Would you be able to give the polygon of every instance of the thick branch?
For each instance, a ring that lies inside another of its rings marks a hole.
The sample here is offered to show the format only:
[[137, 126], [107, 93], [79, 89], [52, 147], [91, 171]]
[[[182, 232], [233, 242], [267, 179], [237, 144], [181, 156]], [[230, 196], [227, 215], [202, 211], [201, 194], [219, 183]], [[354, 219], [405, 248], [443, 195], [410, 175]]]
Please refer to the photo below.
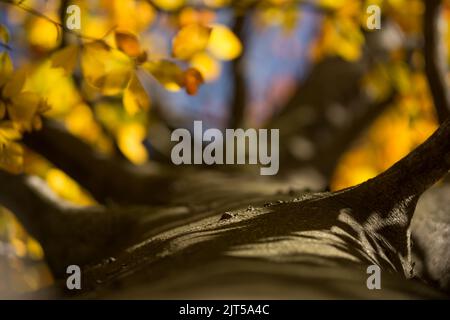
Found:
[[[278, 197], [280, 201], [262, 206], [249, 200], [237, 210], [227, 209], [226, 219], [221, 209], [210, 212], [211, 217], [202, 219], [190, 225], [184, 223], [184, 227], [152, 237], [144, 243], [116, 256], [117, 260], [111, 264], [104, 264], [93, 270], [88, 270], [87, 277], [96, 286], [94, 280], [100, 277], [103, 283], [113, 284], [115, 280], [131, 283], [148, 283], [148, 292], [154, 290], [159, 279], [174, 279], [173, 274], [179, 274], [181, 264], [187, 273], [202, 275], [208, 270], [213, 270], [216, 276], [229, 275], [229, 264], [222, 264], [220, 258], [235, 256], [243, 258], [236, 267], [245, 269], [246, 275], [258, 272], [256, 267], [246, 268], [246, 261], [278, 261], [280, 267], [292, 258], [296, 269], [306, 263], [309, 269], [312, 262], [317, 267], [324, 265], [336, 267], [350, 266], [355, 274], [360, 266], [365, 277], [367, 265], [377, 264], [385, 270], [401, 273], [405, 271], [410, 272], [408, 229], [417, 198], [424, 189], [445, 174], [450, 167], [450, 119], [431, 137], [424, 144], [383, 174], [359, 186], [338, 192], [306, 195], [294, 200]], [[226, 276], [228, 284], [242, 282], [242, 274], [233, 280]], [[207, 266], [203, 272], [191, 272], [200, 266]], [[124, 263], [127, 267], [127, 273], [121, 267]], [[366, 292], [365, 281], [360, 282]], [[297, 285], [305, 285], [304, 280]], [[183, 243], [192, 244], [186, 247]], [[253, 206], [248, 209], [249, 202]]]
[[117, 248], [131, 240], [131, 230], [135, 225], [134, 217], [124, 211], [118, 212], [101, 207], [83, 208], [73, 206], [57, 198], [42, 180], [36, 177], [29, 177], [12, 175], [0, 170], [0, 204], [11, 210], [31, 235], [37, 239], [43, 247], [48, 265], [56, 276], [64, 275], [68, 265], [75, 264], [82, 266], [105, 257]]
[[441, 124], [450, 116], [450, 99], [447, 88], [447, 83], [446, 79], [447, 75], [446, 60], [440, 39], [439, 25], [442, 2], [441, 0], [425, 0], [424, 31], [424, 38], [425, 42], [424, 47], [425, 65], [425, 69], [429, 82], [429, 87], [433, 97], [436, 113]]
[[4, 206], [16, 214], [17, 217], [28, 231], [34, 236], [40, 239], [44, 236], [42, 229], [42, 215], [34, 214], [37, 212], [45, 213], [49, 211], [57, 209], [55, 205], [50, 198], [46, 198], [41, 194], [33, 192], [32, 181], [24, 176], [18, 176], [7, 173], [0, 169], [0, 204]]

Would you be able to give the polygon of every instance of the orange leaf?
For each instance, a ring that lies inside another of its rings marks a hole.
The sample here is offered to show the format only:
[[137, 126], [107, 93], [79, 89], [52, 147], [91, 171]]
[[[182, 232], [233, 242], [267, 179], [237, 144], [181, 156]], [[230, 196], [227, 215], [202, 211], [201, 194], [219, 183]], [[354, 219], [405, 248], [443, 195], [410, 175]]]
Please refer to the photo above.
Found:
[[115, 34], [115, 39], [118, 49], [120, 50], [129, 56], [135, 58], [139, 57], [142, 53], [142, 52], [138, 38], [133, 34], [129, 32], [123, 31], [116, 31]]
[[186, 92], [190, 95], [194, 95], [198, 94], [199, 86], [204, 83], [204, 80], [202, 75], [197, 69], [193, 68], [189, 68], [189, 69], [185, 71], [183, 79], [185, 88], [186, 88]]

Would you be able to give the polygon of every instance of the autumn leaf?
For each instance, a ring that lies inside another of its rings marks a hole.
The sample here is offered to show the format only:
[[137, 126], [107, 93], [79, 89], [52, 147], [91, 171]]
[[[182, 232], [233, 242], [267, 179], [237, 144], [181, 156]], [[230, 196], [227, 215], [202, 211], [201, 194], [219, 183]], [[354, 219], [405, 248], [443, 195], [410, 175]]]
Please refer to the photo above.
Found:
[[81, 66], [85, 80], [93, 87], [99, 90], [102, 94], [110, 96], [119, 94], [124, 90], [128, 83], [132, 72], [134, 72], [132, 63], [126, 55], [119, 51], [110, 50], [103, 42], [97, 41], [83, 46], [81, 61]]
[[22, 172], [23, 168], [23, 155], [24, 151], [21, 145], [15, 142], [10, 142], [0, 148], [0, 168], [1, 168], [12, 173], [18, 174]]
[[0, 124], [0, 168], [13, 173], [21, 173], [23, 166], [23, 148], [17, 143], [14, 141], [22, 138], [20, 132], [15, 128], [11, 121], [2, 121]]
[[412, 75], [408, 67], [405, 63], [401, 63], [400, 62], [396, 63], [391, 66], [393, 78], [394, 85], [401, 94], [406, 94], [412, 91], [412, 82], [411, 84]]
[[319, 0], [317, 4], [324, 8], [337, 10], [338, 9], [342, 8], [343, 6], [348, 5], [348, 1], [346, 0]]
[[190, 61], [192, 66], [193, 67], [200, 71], [205, 81], [213, 81], [217, 79], [220, 75], [222, 68], [221, 63], [216, 59], [206, 52], [201, 52], [194, 55]]
[[178, 9], [184, 5], [186, 0], [153, 0], [153, 3], [160, 8], [164, 10], [171, 11], [176, 10]]
[[361, 58], [362, 50], [362, 46], [364, 43], [364, 38], [358, 24], [350, 20], [343, 19], [334, 21], [329, 19], [324, 22], [322, 38], [320, 42], [320, 46], [325, 53], [331, 55], [337, 55], [349, 61], [356, 61]]
[[1, 52], [0, 55], [0, 87], [1, 87], [6, 83], [13, 72], [13, 65], [10, 56], [5, 52]]
[[19, 94], [22, 90], [26, 80], [26, 75], [25, 71], [21, 70], [23, 71], [16, 71], [5, 84], [2, 91], [2, 96], [5, 98], [10, 99]]
[[38, 105], [37, 111], [32, 119], [31, 123], [32, 127], [34, 130], [38, 130], [42, 129], [42, 125], [43, 125], [41, 117], [42, 113], [43, 114], [51, 109], [51, 107], [45, 99], [41, 99]]
[[203, 77], [199, 71], [194, 68], [190, 68], [184, 72], [183, 81], [186, 91], [189, 95], [193, 95], [197, 94], [200, 86], [204, 82]]
[[39, 107], [40, 102], [40, 98], [37, 94], [29, 92], [23, 92], [11, 98], [12, 103], [7, 104], [8, 115], [10, 116], [11, 120], [25, 130], [30, 131], [33, 129], [33, 120], [35, 117]]
[[176, 86], [180, 89], [182, 87], [183, 75], [183, 71], [176, 63], [166, 60], [153, 60], [155, 61], [150, 61], [146, 63], [141, 67], [148, 72], [164, 86], [166, 87], [172, 87]]
[[145, 163], [148, 159], [148, 153], [142, 142], [146, 137], [147, 133], [145, 127], [137, 123], [130, 123], [123, 126], [119, 128], [117, 135], [118, 143], [119, 148], [128, 159], [133, 163], [138, 165]]
[[58, 51], [51, 57], [52, 67], [57, 68], [63, 68], [67, 74], [72, 74], [76, 66], [78, 61], [79, 51], [79, 47], [76, 45], [70, 45]]
[[138, 39], [137, 36], [129, 32], [125, 31], [116, 31], [115, 34], [115, 39], [118, 49], [120, 50], [129, 56], [135, 58], [139, 57], [142, 53], [142, 50]]
[[25, 130], [31, 131], [35, 126], [39, 127], [39, 120], [34, 120], [39, 108], [41, 101], [40, 97], [36, 94], [31, 92], [22, 92], [26, 79], [26, 74], [24, 70], [20, 70], [11, 75], [2, 88], [1, 93], [1, 97], [3, 100], [0, 104], [0, 119], [4, 116], [6, 111], [9, 117], [18, 128]]
[[21, 133], [14, 126], [12, 122], [10, 121], [0, 121], [0, 147], [11, 141], [17, 140], [21, 138]]
[[104, 59], [108, 57], [109, 53], [109, 48], [104, 44], [100, 42], [91, 42], [93, 43], [85, 44], [82, 48], [81, 65], [84, 77], [86, 81], [95, 87], [95, 82], [105, 74], [106, 70], [105, 63]]
[[205, 50], [208, 45], [209, 38], [211, 33], [211, 28], [198, 24], [192, 24], [184, 27], [180, 30], [173, 40], [173, 53], [174, 57], [181, 59], [189, 59], [195, 54], [201, 51]]
[[214, 25], [211, 32], [207, 47], [210, 52], [218, 59], [226, 61], [235, 59], [241, 55], [243, 48], [241, 42], [237, 36], [227, 27], [223, 25]]
[[150, 102], [149, 97], [147, 93], [140, 82], [136, 74], [133, 74], [127, 87], [124, 92], [123, 97], [123, 101], [124, 107], [128, 114], [132, 115], [136, 113], [141, 110], [146, 111], [150, 108]]

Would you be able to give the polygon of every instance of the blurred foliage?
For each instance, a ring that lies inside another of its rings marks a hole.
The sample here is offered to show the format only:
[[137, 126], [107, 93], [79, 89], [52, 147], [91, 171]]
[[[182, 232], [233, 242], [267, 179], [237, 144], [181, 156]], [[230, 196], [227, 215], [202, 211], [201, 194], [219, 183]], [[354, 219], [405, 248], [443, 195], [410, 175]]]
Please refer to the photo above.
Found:
[[402, 95], [394, 105], [376, 121], [356, 145], [343, 156], [336, 170], [331, 186], [332, 190], [338, 190], [358, 184], [376, 176], [387, 169], [424, 141], [437, 129], [437, 125], [431, 100], [423, 74], [411, 74], [406, 78], [411, 88], [409, 92]]
[[[63, 172], [55, 168], [44, 159], [24, 148], [19, 141], [25, 132], [41, 129], [43, 115], [62, 121], [71, 132], [107, 155], [114, 154], [116, 147], [131, 162], [138, 165], [149, 161], [149, 153], [142, 143], [147, 136], [152, 114], [151, 84], [157, 82], [168, 91], [184, 91], [195, 96], [203, 82], [217, 81], [223, 71], [223, 62], [237, 59], [243, 54], [246, 44], [234, 33], [233, 28], [218, 19], [219, 12], [228, 11], [235, 19], [254, 9], [256, 22], [264, 27], [280, 27], [288, 37], [301, 19], [303, 10], [307, 8], [323, 13], [321, 31], [312, 47], [307, 49], [314, 63], [330, 56], [338, 56], [354, 62], [363, 56], [365, 24], [368, 5], [379, 4], [385, 17], [394, 22], [406, 39], [421, 42], [421, 21], [424, 10], [422, 0], [247, 0], [243, 1], [223, 0], [129, 0], [69, 1], [80, 6], [82, 32], [63, 29], [59, 0], [0, 0], [0, 23], [0, 43], [0, 168], [15, 173], [23, 172], [41, 176], [62, 199], [82, 205], [95, 204], [94, 200]], [[342, 157], [331, 184], [335, 190], [362, 182], [383, 171], [427, 138], [437, 126], [423, 70], [423, 58], [419, 48], [414, 49], [409, 59], [406, 49], [392, 44], [389, 63], [375, 65], [361, 84], [374, 99], [382, 100], [393, 86], [400, 94], [388, 111], [371, 126], [357, 144]], [[28, 236], [9, 212], [0, 208], [0, 271], [18, 291], [37, 289], [52, 282], [42, 263], [35, 267], [43, 256], [41, 246]], [[446, 45], [450, 46], [450, 8], [446, 5], [444, 14]], [[162, 38], [158, 25], [162, 22], [171, 31], [168, 46], [161, 46]], [[9, 285], [0, 282], [0, 292]], [[5, 260], [11, 267], [1, 267]]]
[[27, 233], [10, 212], [0, 207], [0, 272], [1, 276], [0, 287], [0, 294], [11, 292], [27, 292], [40, 289], [53, 283], [53, 279], [46, 265], [43, 261], [44, 256], [41, 246], [32, 238]]

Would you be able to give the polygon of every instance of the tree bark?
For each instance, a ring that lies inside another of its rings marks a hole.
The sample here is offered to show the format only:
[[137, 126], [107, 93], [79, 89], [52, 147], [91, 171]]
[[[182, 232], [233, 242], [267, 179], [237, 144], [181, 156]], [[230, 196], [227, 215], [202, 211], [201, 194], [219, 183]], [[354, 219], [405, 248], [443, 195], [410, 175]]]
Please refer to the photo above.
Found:
[[[166, 285], [181, 286], [183, 282], [175, 275], [180, 274], [195, 279], [191, 293], [182, 290], [189, 290], [177, 288], [187, 295], [202, 289], [202, 281], [220, 281], [224, 277], [228, 279], [230, 285], [237, 286], [243, 271], [249, 273], [251, 278], [261, 280], [258, 264], [253, 263], [255, 258], [259, 260], [264, 271], [279, 267], [283, 270], [291, 264], [302, 269], [312, 265], [325, 272], [349, 273], [354, 272], [357, 280], [366, 274], [364, 267], [375, 263], [388, 273], [398, 274], [388, 283], [408, 295], [413, 295], [415, 283], [401, 281], [404, 273], [408, 278], [414, 275], [410, 253], [411, 247], [408, 230], [417, 200], [424, 191], [448, 172], [450, 165], [450, 120], [448, 120], [423, 144], [384, 173], [358, 186], [334, 193], [312, 194], [297, 193], [275, 194], [254, 191], [252, 198], [240, 184], [233, 183], [224, 191], [229, 180], [215, 180], [199, 184], [198, 189], [190, 196], [195, 198], [211, 192], [222, 201], [201, 210], [192, 210], [173, 206], [141, 208], [133, 211], [119, 207], [105, 209], [105, 216], [123, 216], [127, 218], [145, 217], [154, 222], [141, 226], [141, 242], [124, 251], [116, 250], [113, 259], [102, 261], [93, 258], [91, 266], [84, 269], [84, 293], [99, 296], [111, 296], [114, 286], [121, 285], [124, 289], [122, 293], [142, 297], [160, 297], [168, 292]], [[66, 224], [77, 230], [82, 230], [89, 226], [89, 231], [81, 236], [68, 235], [74, 246], [77, 242], [92, 241], [94, 235], [99, 235], [99, 239], [112, 239], [96, 229], [104, 226], [105, 220], [94, 218], [92, 212], [74, 224], [74, 215], [66, 220]], [[294, 271], [289, 277], [299, 286], [307, 280]], [[53, 252], [49, 259], [68, 262], [60, 257], [64, 251], [60, 249]], [[249, 296], [254, 297], [256, 291], [253, 282], [244, 290], [249, 290]], [[422, 287], [415, 294], [422, 297], [432, 294]], [[360, 294], [365, 283], [358, 283], [355, 294]], [[174, 219], [163, 219], [172, 214]], [[78, 263], [82, 258], [70, 260]], [[316, 273], [313, 282], [320, 278]], [[127, 233], [118, 231], [115, 235]], [[163, 284], [159, 279], [166, 279]], [[254, 186], [261, 185], [258, 181]]]
[[[162, 222], [155, 231], [149, 230], [140, 243], [124, 251], [117, 251], [114, 257], [84, 270], [84, 297], [94, 297], [159, 298], [164, 297], [191, 298], [206, 297], [206, 292], [215, 292], [221, 297], [229, 297], [238, 290], [246, 298], [264, 297], [273, 298], [278, 289], [286, 296], [311, 297], [310, 291], [299, 290], [307, 284], [318, 291], [318, 297], [330, 296], [359, 298], [372, 296], [366, 288], [366, 267], [375, 264], [383, 269], [383, 290], [380, 297], [412, 297], [419, 298], [440, 297], [438, 293], [406, 278], [414, 276], [413, 263], [410, 253], [409, 228], [417, 200], [424, 190], [448, 172], [450, 165], [448, 158], [450, 151], [450, 121], [447, 121], [421, 146], [381, 175], [358, 186], [334, 193], [261, 196], [239, 198], [239, 185], [234, 185], [235, 194], [228, 197], [226, 205], [201, 212], [189, 212], [168, 223]], [[157, 214], [160, 209], [143, 209], [142, 215]], [[122, 288], [118, 295], [115, 289], [118, 285]], [[348, 288], [345, 293], [338, 290], [343, 287]], [[331, 277], [325, 280], [324, 275]]]
[[78, 207], [57, 198], [44, 182], [36, 177], [19, 176], [0, 171], [0, 204], [11, 210], [26, 229], [42, 246], [49, 266], [53, 273], [57, 277], [63, 276], [67, 267], [72, 264], [83, 266], [93, 261], [97, 261], [131, 241], [133, 232], [136, 226], [137, 216], [129, 215], [126, 210], [115, 210], [102, 207]]

